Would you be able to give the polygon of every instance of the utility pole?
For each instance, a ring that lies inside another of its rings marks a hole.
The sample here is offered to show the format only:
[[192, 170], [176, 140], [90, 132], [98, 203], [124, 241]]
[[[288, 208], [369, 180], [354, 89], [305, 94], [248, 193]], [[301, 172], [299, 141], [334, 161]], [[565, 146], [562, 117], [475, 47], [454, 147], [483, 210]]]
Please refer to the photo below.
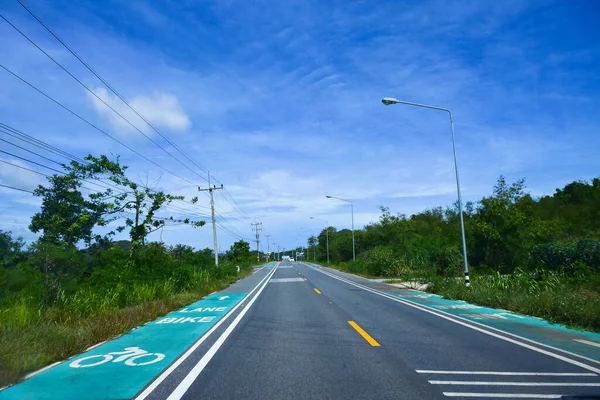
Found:
[[256, 241], [257, 245], [257, 262], [260, 262], [259, 244], [260, 242], [260, 231], [262, 231], [262, 223], [256, 222], [255, 223], [251, 223], [252, 228], [255, 232]]
[[265, 235], [267, 238], [267, 258], [269, 259], [267, 259], [269, 262], [270, 254], [270, 237], [273, 235]]
[[213, 231], [214, 251], [215, 264], [217, 268], [219, 266], [218, 253], [217, 235], [216, 226], [215, 216], [214, 203], [213, 191], [223, 189], [223, 183], [220, 187], [216, 187], [214, 184], [211, 188], [210, 181], [210, 173], [208, 170], [208, 188], [203, 189], [199, 186], [197, 191], [208, 191], [210, 194], [210, 201]]

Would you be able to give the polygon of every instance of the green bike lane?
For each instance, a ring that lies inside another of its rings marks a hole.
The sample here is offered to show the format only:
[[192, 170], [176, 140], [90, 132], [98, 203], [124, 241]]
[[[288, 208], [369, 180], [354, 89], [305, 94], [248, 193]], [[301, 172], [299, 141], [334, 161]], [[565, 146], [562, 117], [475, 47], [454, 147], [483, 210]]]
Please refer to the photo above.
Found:
[[[131, 399], [243, 300], [254, 285], [268, 272], [266, 268], [220, 292], [212, 294], [183, 308], [168, 314], [115, 339], [89, 349], [85, 352], [37, 374], [22, 382], [0, 391], [0, 400], [112, 399]], [[272, 267], [270, 262], [267, 267]]]
[[444, 315], [456, 318], [474, 325], [538, 345], [560, 351], [570, 355], [582, 358], [598, 367], [600, 363], [600, 333], [573, 329], [563, 325], [549, 322], [540, 318], [524, 315], [509, 311], [476, 305], [460, 300], [450, 300], [438, 295], [410, 289], [396, 288], [386, 284], [342, 272], [313, 263], [304, 263], [308, 266], [324, 272], [385, 293], [408, 303], [423, 307]]

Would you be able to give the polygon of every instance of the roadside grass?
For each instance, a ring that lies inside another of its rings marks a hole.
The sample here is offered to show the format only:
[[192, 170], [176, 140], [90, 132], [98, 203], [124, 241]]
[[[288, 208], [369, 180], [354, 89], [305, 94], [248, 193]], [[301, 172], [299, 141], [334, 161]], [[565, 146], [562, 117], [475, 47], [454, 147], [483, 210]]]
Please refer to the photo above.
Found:
[[434, 279], [426, 290], [449, 299], [462, 300], [475, 304], [488, 307], [504, 309], [523, 314], [542, 318], [551, 322], [563, 324], [575, 328], [600, 332], [600, 278], [595, 276], [581, 277], [570, 277], [558, 272], [538, 271], [521, 271], [508, 275], [495, 274], [491, 275], [474, 275], [471, 280], [471, 287], [467, 288], [462, 280], [450, 278]]
[[[573, 328], [600, 332], [600, 276], [588, 273], [569, 275], [561, 271], [533, 270], [517, 270], [512, 274], [483, 274], [471, 273], [471, 286], [467, 289], [461, 276], [443, 277], [437, 276], [434, 270], [415, 269], [395, 276], [388, 276], [385, 283], [400, 283], [409, 288], [421, 290], [440, 295], [447, 299], [462, 300], [474, 304], [494, 308], [503, 309], [531, 316], [542, 318], [550, 322], [563, 324]], [[377, 278], [364, 273], [356, 263], [353, 267], [351, 262], [337, 263], [326, 266], [367, 278]]]
[[103, 295], [92, 291], [82, 291], [69, 296], [63, 296], [53, 307], [41, 309], [27, 299], [18, 299], [9, 307], [0, 309], [0, 387], [14, 383], [23, 378], [26, 374], [78, 354], [97, 343], [112, 339], [172, 311], [194, 302], [211, 293], [222, 289], [250, 274], [253, 269], [243, 269], [240, 274], [217, 279], [208, 276], [199, 276], [195, 289], [177, 293], [166, 283], [136, 285], [130, 291], [132, 297], [126, 300], [130, 305], [123, 307], [118, 306], [119, 291], [112, 292], [108, 291]]

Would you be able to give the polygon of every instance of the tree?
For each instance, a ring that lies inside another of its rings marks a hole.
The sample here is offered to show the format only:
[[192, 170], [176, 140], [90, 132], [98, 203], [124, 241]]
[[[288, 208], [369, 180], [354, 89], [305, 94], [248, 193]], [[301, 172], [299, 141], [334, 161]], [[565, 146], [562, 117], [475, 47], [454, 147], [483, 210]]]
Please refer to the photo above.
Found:
[[[177, 220], [172, 217], [166, 218], [157, 217], [156, 213], [163, 207], [176, 200], [184, 200], [183, 196], [167, 194], [161, 191], [154, 191], [146, 185], [141, 185], [129, 179], [126, 175], [127, 166], [122, 166], [119, 162], [119, 157], [114, 162], [104, 155], [97, 157], [89, 155], [84, 158], [89, 163], [83, 164], [72, 160], [71, 167], [75, 174], [82, 179], [107, 179], [115, 184], [119, 190], [118, 194], [112, 189], [107, 189], [106, 191], [90, 195], [93, 200], [98, 201], [103, 205], [103, 210], [112, 215], [129, 215], [133, 217], [125, 217], [125, 226], [119, 226], [116, 230], [122, 230], [128, 227], [132, 244], [132, 253], [138, 245], [143, 245], [147, 236], [151, 233], [165, 226], [168, 221], [188, 224], [194, 227], [204, 226], [205, 221], [193, 221], [189, 219]], [[197, 201], [197, 197], [193, 199]]]
[[7, 266], [5, 267], [13, 266], [25, 257], [22, 251], [24, 246], [24, 242], [22, 238], [13, 239], [10, 231], [6, 231], [0, 230], [0, 266]]
[[240, 240], [235, 242], [226, 253], [226, 257], [235, 262], [240, 263], [248, 263], [252, 256], [250, 249], [250, 244], [244, 240]]
[[81, 192], [81, 177], [74, 169], [64, 166], [69, 172], [64, 175], [54, 175], [48, 178], [50, 186], [46, 187], [40, 185], [35, 189], [34, 194], [43, 198], [41, 211], [33, 215], [29, 229], [35, 233], [42, 232], [41, 241], [58, 245], [73, 246], [82, 240], [89, 245], [93, 238], [92, 230], [96, 226], [104, 226], [111, 221], [104, 218], [109, 208], [107, 204], [100, 201], [98, 196], [86, 198]]

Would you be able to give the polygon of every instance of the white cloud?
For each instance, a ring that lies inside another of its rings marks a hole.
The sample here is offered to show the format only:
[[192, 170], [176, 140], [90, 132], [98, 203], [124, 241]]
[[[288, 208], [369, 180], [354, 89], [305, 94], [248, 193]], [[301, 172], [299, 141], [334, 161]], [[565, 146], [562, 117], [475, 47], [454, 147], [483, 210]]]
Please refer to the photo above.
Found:
[[[131, 106], [147, 120], [158, 128], [168, 129], [170, 131], [184, 131], [189, 129], [191, 125], [191, 121], [189, 117], [182, 108], [177, 97], [171, 94], [156, 91], [150, 96], [136, 96], [128, 101]], [[92, 95], [88, 91], [87, 95], [93, 105], [96, 112], [106, 119], [122, 134], [135, 134], [136, 130], [132, 125], [143, 131], [146, 134], [150, 136], [152, 132], [151, 128], [133, 111], [116, 96], [109, 92], [104, 88], [97, 88], [94, 92], [96, 96]], [[111, 110], [106, 104], [113, 108], [115, 111]], [[121, 116], [116, 113], [117, 111]]]

